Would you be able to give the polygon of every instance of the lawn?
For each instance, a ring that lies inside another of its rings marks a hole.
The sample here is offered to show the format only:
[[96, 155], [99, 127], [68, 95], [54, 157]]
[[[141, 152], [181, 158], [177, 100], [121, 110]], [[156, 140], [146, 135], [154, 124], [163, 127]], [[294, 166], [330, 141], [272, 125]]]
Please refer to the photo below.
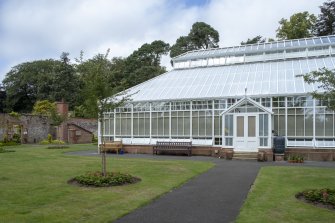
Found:
[[313, 205], [304, 203], [296, 199], [294, 195], [300, 191], [311, 188], [322, 188], [326, 187], [335, 188], [335, 169], [325, 168], [291, 167], [263, 167], [259, 173], [254, 185], [236, 221], [240, 223], [249, 222], [253, 222], [257, 223], [266, 222], [302, 222], [306, 223], [311, 222], [335, 222], [335, 211], [325, 209], [313, 206]]
[[86, 188], [67, 184], [67, 180], [88, 171], [100, 170], [100, 157], [84, 157], [65, 155], [64, 151], [84, 150], [96, 148], [91, 145], [80, 145], [72, 146], [68, 149], [51, 150], [39, 145], [32, 146], [22, 145], [24, 146], [10, 147], [17, 152], [0, 153], [0, 222], [110, 222], [124, 215], [181, 185], [193, 177], [206, 171], [215, 165], [209, 162], [179, 161], [171, 160], [165, 161], [138, 159], [128, 159], [121, 157], [108, 157], [108, 170], [124, 172], [143, 179], [137, 184], [107, 188]]

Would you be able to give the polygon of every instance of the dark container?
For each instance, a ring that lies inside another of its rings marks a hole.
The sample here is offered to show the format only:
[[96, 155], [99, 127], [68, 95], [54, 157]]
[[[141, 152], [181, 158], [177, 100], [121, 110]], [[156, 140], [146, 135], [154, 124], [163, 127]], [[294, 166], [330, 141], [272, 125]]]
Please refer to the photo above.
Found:
[[277, 136], [273, 138], [273, 149], [275, 154], [283, 154], [285, 150], [285, 137]]

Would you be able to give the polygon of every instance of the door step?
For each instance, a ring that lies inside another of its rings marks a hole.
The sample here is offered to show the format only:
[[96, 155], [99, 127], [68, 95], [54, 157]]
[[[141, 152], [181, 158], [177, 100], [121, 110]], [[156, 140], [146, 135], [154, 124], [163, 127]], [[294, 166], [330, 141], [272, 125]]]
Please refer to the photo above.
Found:
[[258, 156], [258, 153], [256, 152], [234, 152], [233, 157], [234, 160], [257, 160]]

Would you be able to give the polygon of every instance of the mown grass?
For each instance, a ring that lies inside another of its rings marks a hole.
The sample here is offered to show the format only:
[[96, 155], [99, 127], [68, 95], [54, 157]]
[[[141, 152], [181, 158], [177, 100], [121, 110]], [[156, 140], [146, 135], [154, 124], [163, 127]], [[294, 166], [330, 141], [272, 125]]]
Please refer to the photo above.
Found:
[[89, 171], [101, 170], [100, 157], [83, 157], [67, 155], [63, 152], [76, 150], [95, 149], [94, 145], [80, 145], [72, 146], [68, 149], [58, 150], [47, 150], [45, 146], [38, 145], [30, 146], [25, 145], [12, 147], [17, 152], [11, 153], [0, 153], [0, 222], [110, 222], [124, 215], [181, 185], [191, 178], [206, 171], [215, 164], [208, 162], [180, 161], [171, 160], [165, 161], [138, 159], [128, 159], [121, 157], [109, 157], [107, 162], [109, 171], [123, 172], [141, 178], [141, 182], [132, 185], [120, 186], [108, 188], [93, 188], [79, 187], [67, 184], [69, 179]]
[[260, 171], [254, 185], [245, 202], [237, 219], [238, 223], [251, 222], [259, 223], [266, 222], [302, 222], [306, 223], [313, 222], [335, 222], [335, 211], [321, 208], [300, 201], [295, 198], [295, 194], [306, 189], [313, 188], [323, 188], [327, 187], [331, 188], [335, 188], [335, 169], [325, 168], [293, 167], [263, 167]]

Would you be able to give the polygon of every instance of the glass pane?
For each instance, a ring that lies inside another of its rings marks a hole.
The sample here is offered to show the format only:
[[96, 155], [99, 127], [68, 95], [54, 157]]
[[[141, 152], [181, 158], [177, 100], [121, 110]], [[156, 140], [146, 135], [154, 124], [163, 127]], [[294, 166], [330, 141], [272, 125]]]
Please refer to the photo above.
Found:
[[268, 125], [268, 120], [269, 122], [268, 114], [264, 114], [263, 117], [264, 115], [264, 136], [268, 136], [268, 130], [269, 132]]
[[264, 123], [263, 116], [264, 118], [263, 114], [260, 114], [259, 117], [259, 136], [264, 136]]
[[244, 116], [237, 116], [237, 127], [236, 125], [237, 133], [237, 137], [244, 137]]
[[314, 38], [315, 45], [316, 44], [321, 44], [322, 43], [320, 38]]
[[248, 116], [248, 137], [256, 137], [256, 117], [254, 116]]
[[225, 126], [224, 130], [225, 132], [225, 136], [233, 136], [233, 115], [226, 115], [225, 118]]

